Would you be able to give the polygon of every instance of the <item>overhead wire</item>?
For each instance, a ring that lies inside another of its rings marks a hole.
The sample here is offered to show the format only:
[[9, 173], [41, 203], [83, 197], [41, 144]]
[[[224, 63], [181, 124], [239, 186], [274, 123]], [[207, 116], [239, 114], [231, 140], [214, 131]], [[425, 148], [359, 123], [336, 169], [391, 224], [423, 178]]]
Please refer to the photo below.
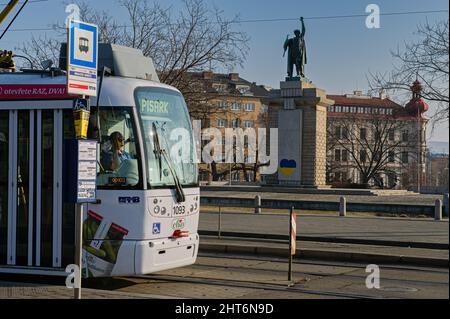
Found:
[[[257, 23], [278, 22], [295, 21], [299, 21], [300, 18], [277, 18], [275, 19], [252, 19], [246, 20], [224, 21], [226, 23], [234, 24]], [[416, 11], [400, 12], [380, 13], [380, 16], [412, 15], [419, 14], [424, 14], [447, 13], [450, 11], [446, 9], [441, 10]], [[323, 20], [340, 19], [344, 19], [365, 17], [369, 16], [366, 14], [356, 14], [352, 15], [345, 15], [325, 16], [321, 16], [305, 17], [304, 20]], [[12, 29], [8, 32], [18, 32], [41, 31], [57, 31], [59, 27], [37, 27], [35, 28], [26, 28]], [[117, 27], [121, 28], [125, 28], [134, 27], [131, 25], [119, 25]], [[35, 2], [44, 1], [50, 1], [48, 0], [35, 0]], [[218, 21], [213, 23], [219, 23]]]

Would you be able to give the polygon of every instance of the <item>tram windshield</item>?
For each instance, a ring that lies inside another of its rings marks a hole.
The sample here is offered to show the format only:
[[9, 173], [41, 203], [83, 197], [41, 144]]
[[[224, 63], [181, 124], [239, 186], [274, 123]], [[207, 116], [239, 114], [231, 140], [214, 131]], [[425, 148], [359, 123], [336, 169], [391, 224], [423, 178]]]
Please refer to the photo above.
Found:
[[146, 158], [148, 170], [148, 176], [150, 187], [170, 187], [179, 185], [186, 186], [195, 186], [198, 182], [197, 166], [195, 158], [195, 149], [193, 141], [192, 128], [186, 104], [181, 94], [170, 90], [157, 88], [138, 88], [135, 93], [136, 102], [141, 116], [146, 152]]

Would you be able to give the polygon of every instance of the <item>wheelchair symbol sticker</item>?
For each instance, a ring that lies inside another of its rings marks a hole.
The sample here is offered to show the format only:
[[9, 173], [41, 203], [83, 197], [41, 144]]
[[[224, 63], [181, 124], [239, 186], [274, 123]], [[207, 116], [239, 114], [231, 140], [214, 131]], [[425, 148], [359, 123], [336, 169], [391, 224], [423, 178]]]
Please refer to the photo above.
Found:
[[153, 226], [153, 235], [157, 235], [161, 233], [161, 223], [154, 223]]

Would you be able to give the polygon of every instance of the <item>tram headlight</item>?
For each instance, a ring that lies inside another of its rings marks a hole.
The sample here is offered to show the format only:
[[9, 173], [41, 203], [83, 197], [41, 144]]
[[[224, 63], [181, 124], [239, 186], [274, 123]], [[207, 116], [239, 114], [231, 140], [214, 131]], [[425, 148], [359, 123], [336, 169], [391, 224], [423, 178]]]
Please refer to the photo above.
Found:
[[161, 210], [161, 214], [164, 215], [165, 215], [167, 211], [166, 207], [163, 207]]
[[198, 204], [196, 201], [194, 205], [194, 210], [196, 211], [198, 208]]
[[159, 214], [161, 210], [160, 206], [155, 206], [154, 211], [155, 214]]

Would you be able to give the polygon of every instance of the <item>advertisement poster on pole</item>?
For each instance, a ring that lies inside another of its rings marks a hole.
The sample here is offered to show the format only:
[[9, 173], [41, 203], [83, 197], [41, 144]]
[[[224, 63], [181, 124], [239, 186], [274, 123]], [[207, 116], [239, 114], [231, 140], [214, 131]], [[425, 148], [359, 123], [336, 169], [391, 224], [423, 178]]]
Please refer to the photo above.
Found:
[[70, 19], [68, 25], [67, 68], [67, 90], [69, 94], [73, 94], [89, 96], [97, 96], [97, 75], [98, 53], [98, 31], [96, 25]]

